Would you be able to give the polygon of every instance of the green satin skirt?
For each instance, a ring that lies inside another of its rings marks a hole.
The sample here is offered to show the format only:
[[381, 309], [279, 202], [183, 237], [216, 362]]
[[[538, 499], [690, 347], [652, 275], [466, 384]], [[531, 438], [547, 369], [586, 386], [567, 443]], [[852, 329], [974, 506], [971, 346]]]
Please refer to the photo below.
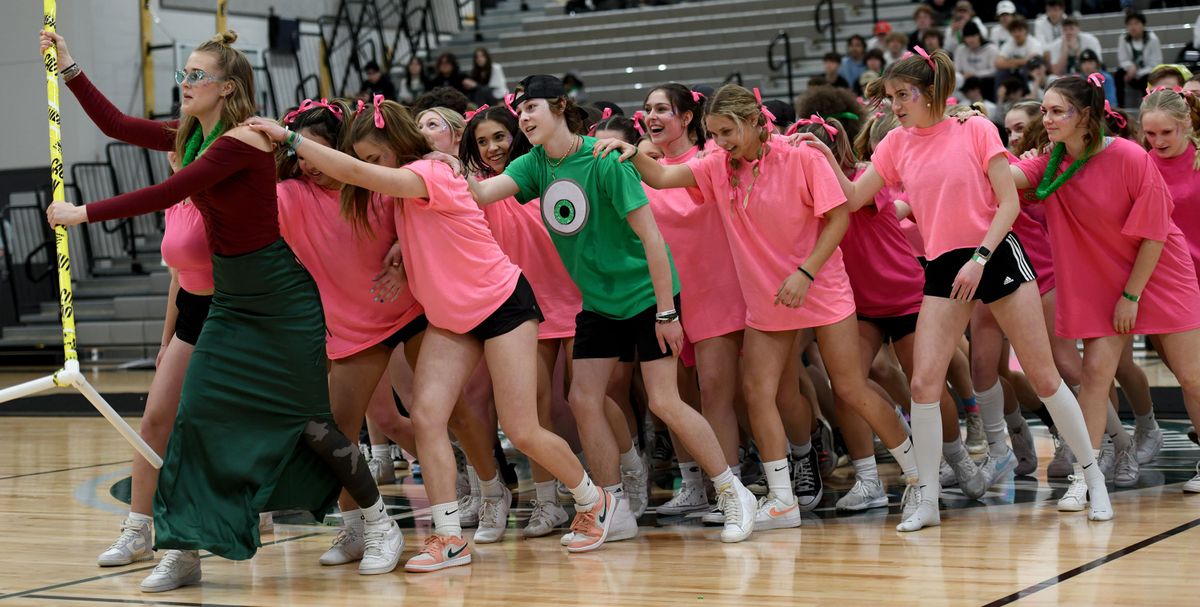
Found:
[[232, 560], [250, 559], [260, 545], [258, 514], [267, 510], [302, 510], [310, 512], [319, 520], [334, 506], [341, 485], [325, 463], [305, 445], [301, 437], [308, 420], [319, 419], [334, 424], [329, 405], [323, 312], [315, 283], [281, 239], [259, 251], [232, 257], [213, 255], [215, 291], [209, 313], [186, 372], [178, 413], [166, 451], [154, 500], [156, 549], [203, 549]]

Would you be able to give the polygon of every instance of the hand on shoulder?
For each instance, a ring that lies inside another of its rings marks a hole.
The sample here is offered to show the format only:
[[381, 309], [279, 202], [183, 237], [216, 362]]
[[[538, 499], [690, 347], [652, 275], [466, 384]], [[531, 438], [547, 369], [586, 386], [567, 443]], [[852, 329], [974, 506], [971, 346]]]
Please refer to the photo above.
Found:
[[222, 135], [237, 139], [262, 151], [272, 151], [274, 146], [270, 139], [263, 133], [255, 130], [245, 125], [240, 125], [230, 129]]

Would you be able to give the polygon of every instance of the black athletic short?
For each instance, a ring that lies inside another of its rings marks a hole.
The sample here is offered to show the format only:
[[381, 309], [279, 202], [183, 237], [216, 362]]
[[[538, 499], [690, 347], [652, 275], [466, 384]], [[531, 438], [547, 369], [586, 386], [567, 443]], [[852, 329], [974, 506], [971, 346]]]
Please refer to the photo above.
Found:
[[515, 329], [528, 320], [535, 320], [539, 323], [543, 321], [544, 317], [537, 302], [531, 286], [522, 273], [519, 278], [513, 293], [502, 305], [487, 318], [468, 332], [473, 336], [484, 341], [503, 335]]
[[918, 312], [906, 315], [891, 317], [875, 318], [858, 315], [857, 320], [869, 323], [877, 327], [883, 336], [883, 343], [894, 343], [916, 332]]
[[208, 314], [212, 299], [212, 295], [195, 295], [180, 288], [177, 292], [174, 303], [177, 310], [177, 315], [175, 323], [175, 336], [185, 343], [195, 346]]
[[[1037, 275], [1017, 236], [1010, 231], [1004, 238], [987, 263], [973, 298], [989, 304], [1014, 292], [1024, 283], [1036, 280]], [[924, 294], [928, 296], [947, 298], [951, 296], [954, 281], [958, 273], [974, 254], [973, 247], [949, 251], [930, 261], [925, 270]]]
[[[583, 309], [576, 317], [576, 332], [573, 354], [573, 359], [617, 358], [622, 362], [647, 362], [664, 358], [672, 355], [669, 345], [665, 354], [660, 348], [655, 330], [657, 306], [653, 305], [627, 319], [615, 319]], [[680, 306], [680, 300], [678, 294], [674, 298], [676, 311]]]
[[394, 349], [402, 344], [406, 343], [427, 329], [429, 324], [426, 316], [422, 314], [413, 319], [390, 336], [380, 343], [390, 349]]

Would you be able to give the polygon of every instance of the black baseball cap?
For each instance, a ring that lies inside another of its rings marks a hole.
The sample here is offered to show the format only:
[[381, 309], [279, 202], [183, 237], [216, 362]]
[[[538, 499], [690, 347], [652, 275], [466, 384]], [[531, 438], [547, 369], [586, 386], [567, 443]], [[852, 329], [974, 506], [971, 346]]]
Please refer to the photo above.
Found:
[[565, 89], [561, 79], [551, 75], [533, 75], [525, 78], [519, 84], [519, 91], [511, 104], [514, 109], [527, 99], [554, 99], [565, 96]]
[[1079, 55], [1079, 62], [1092, 61], [1099, 63], [1100, 59], [1093, 49], [1084, 49]]

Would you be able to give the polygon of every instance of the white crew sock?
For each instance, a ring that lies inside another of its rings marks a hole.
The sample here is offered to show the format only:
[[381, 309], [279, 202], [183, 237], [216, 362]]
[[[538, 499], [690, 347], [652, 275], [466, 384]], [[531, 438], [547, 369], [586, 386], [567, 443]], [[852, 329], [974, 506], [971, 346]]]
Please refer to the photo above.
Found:
[[486, 498], [498, 498], [503, 496], [503, 492], [504, 486], [500, 479], [500, 475], [497, 473], [496, 477], [490, 480], [480, 480], [480, 487], [481, 497]]
[[720, 493], [724, 487], [733, 485], [736, 479], [729, 468], [726, 468], [723, 472], [713, 477], [712, 480], [713, 485], [717, 493]]
[[696, 462], [692, 461], [690, 462], [679, 462], [679, 470], [680, 468], [683, 483], [693, 483], [693, 484], [702, 482], [703, 477], [702, 470]]
[[970, 457], [961, 438], [956, 439], [942, 444], [942, 454], [948, 462], [958, 462]]
[[871, 455], [864, 458], [852, 461], [855, 471], [856, 477], [861, 480], [867, 480], [878, 481], [878, 471], [875, 456]]
[[789, 443], [789, 450], [793, 459], [796, 460], [807, 456], [811, 450], [811, 441], [798, 445]]
[[1019, 431], [1025, 424], [1022, 412], [1019, 406], [1013, 412], [1005, 414], [1005, 422], [1010, 434]]
[[465, 467], [468, 477], [470, 491], [470, 495], [476, 497], [481, 497], [480, 479], [474, 467], [468, 464]]
[[342, 518], [344, 526], [348, 528], [352, 528], [361, 531], [364, 525], [364, 516], [362, 510], [355, 508], [356, 509], [342, 510]]
[[462, 537], [462, 530], [459, 515], [459, 504], [455, 501], [446, 503], [434, 505], [431, 508], [432, 520], [435, 534], [445, 536]]
[[373, 525], [382, 524], [389, 520], [387, 514], [385, 506], [381, 495], [375, 503], [361, 509], [364, 521], [369, 525]]
[[372, 459], [377, 459], [382, 461], [386, 460], [391, 461], [390, 449], [389, 444], [385, 443], [380, 445], [372, 444], [370, 450]]
[[153, 527], [153, 516], [131, 511], [127, 514], [127, 519], [130, 521], [140, 523], [146, 523]]
[[620, 454], [620, 469], [624, 472], [630, 472], [639, 470], [642, 465], [642, 461], [640, 455], [635, 447], [631, 447], [627, 452]]
[[579, 485], [570, 489], [576, 503], [576, 511], [590, 511], [594, 505], [600, 498], [600, 493], [591, 480], [589, 476], [585, 473], [581, 482]]
[[1118, 452], [1128, 450], [1132, 445], [1132, 439], [1124, 427], [1115, 408], [1111, 404], [1107, 404], [1107, 414], [1105, 434], [1112, 440], [1115, 448]]
[[795, 501], [791, 481], [790, 469], [787, 458], [763, 462], [764, 469], [769, 490], [785, 505], [792, 505]]
[[1004, 415], [1004, 395], [1001, 383], [997, 380], [995, 384], [989, 388], [977, 392], [976, 397], [984, 430], [989, 447], [989, 454], [994, 457], [1001, 457], [1008, 449], [1007, 436]]
[[895, 448], [888, 448], [891, 454], [901, 468], [903, 476], [907, 478], [915, 478], [918, 472], [917, 467], [915, 449], [911, 438], [907, 438]]
[[535, 489], [536, 499], [540, 502], [557, 503], [557, 483], [554, 479], [549, 481], [535, 483]]
[[1135, 416], [1135, 428], [1142, 429], [1145, 431], [1151, 431], [1159, 429], [1154, 412], [1152, 410], [1145, 415], [1139, 415]]

